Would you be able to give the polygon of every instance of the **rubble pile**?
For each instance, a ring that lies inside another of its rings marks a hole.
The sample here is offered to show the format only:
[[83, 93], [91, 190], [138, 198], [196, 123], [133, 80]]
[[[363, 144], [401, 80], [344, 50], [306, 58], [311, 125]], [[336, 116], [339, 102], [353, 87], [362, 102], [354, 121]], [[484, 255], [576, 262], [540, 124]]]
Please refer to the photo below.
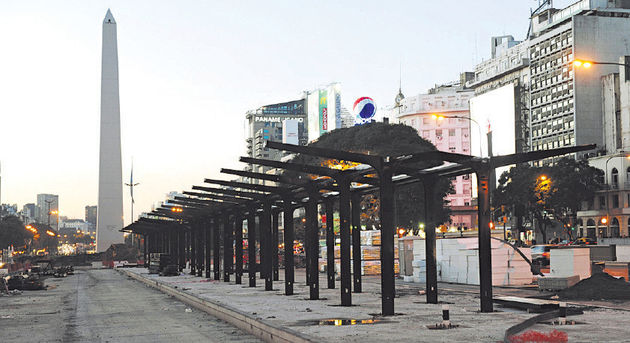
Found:
[[132, 263], [136, 263], [138, 261], [138, 257], [140, 253], [138, 249], [135, 247], [124, 244], [113, 244], [103, 253], [102, 257], [102, 261], [127, 261]]
[[590, 300], [630, 300], [630, 283], [626, 282], [623, 278], [618, 279], [606, 273], [600, 272], [594, 274], [589, 278], [584, 279], [572, 286], [559, 292], [559, 297], [563, 299]]

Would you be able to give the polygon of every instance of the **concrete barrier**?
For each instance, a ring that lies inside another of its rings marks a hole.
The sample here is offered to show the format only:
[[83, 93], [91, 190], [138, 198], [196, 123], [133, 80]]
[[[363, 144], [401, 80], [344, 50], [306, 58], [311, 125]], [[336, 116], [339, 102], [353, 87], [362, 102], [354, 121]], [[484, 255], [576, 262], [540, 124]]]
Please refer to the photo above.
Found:
[[317, 340], [296, 331], [274, 325], [257, 319], [237, 309], [222, 304], [218, 304], [210, 300], [203, 299], [176, 289], [158, 281], [150, 279], [127, 270], [121, 269], [115, 269], [119, 272], [174, 297], [179, 300], [211, 315], [225, 321], [234, 326], [239, 328], [248, 333], [267, 342], [274, 343], [296, 343], [317, 342]]

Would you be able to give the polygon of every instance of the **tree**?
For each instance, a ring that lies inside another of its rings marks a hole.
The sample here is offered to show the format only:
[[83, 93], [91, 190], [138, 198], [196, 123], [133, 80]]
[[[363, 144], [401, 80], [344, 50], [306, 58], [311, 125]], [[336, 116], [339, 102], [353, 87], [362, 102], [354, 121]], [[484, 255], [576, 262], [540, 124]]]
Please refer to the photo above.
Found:
[[565, 157], [558, 161], [556, 165], [548, 171], [553, 190], [550, 195], [548, 201], [548, 207], [552, 210], [555, 220], [559, 221], [567, 230], [567, 234], [573, 239], [571, 229], [575, 224], [577, 220], [577, 211], [580, 209], [582, 202], [587, 201], [593, 198], [596, 191], [602, 189], [604, 186], [602, 182], [604, 174], [602, 170], [592, 167], [585, 161], [577, 161], [573, 159]]
[[553, 221], [557, 221], [567, 228], [568, 237], [572, 238], [571, 228], [576, 221], [576, 216], [582, 202], [591, 199], [596, 191], [603, 187], [601, 181], [603, 172], [596, 168], [589, 166], [586, 161], [577, 161], [571, 158], [565, 157], [558, 161], [555, 165], [541, 168], [531, 167], [526, 164], [519, 165], [502, 174], [493, 198], [493, 205], [497, 207], [502, 206], [517, 219], [516, 231], [521, 232], [524, 223], [530, 216], [536, 219], [536, 229], [541, 233], [543, 243], [547, 241], [547, 228]]
[[14, 216], [7, 216], [0, 219], [0, 249], [2, 249], [12, 245], [12, 246], [16, 247], [25, 245], [25, 239], [33, 238], [33, 236], [30, 232], [25, 229], [25, 225], [23, 223], [18, 217]]
[[527, 219], [532, 211], [532, 205], [535, 201], [533, 185], [536, 177], [536, 170], [525, 163], [511, 168], [500, 176], [498, 185], [492, 199], [494, 208], [504, 207], [504, 214], [511, 214], [516, 220], [516, 235], [518, 240]]
[[[308, 146], [336, 149], [341, 149], [349, 151], [393, 157], [413, 153], [437, 150], [430, 142], [420, 137], [414, 129], [408, 126], [400, 124], [370, 123], [368, 124], [334, 130], [323, 135]], [[396, 192], [397, 221], [398, 225], [417, 230], [418, 224], [424, 217], [424, 203], [423, 188], [420, 182], [412, 185], [397, 187]], [[451, 192], [451, 182], [447, 179], [436, 180], [435, 193], [435, 199], [439, 204], [434, 215], [438, 224], [446, 222], [449, 217], [449, 211], [443, 197]], [[364, 197], [362, 204], [362, 218], [368, 227], [379, 225], [378, 211], [379, 207], [378, 193]], [[307, 155], [299, 155], [294, 158], [293, 162], [315, 165], [332, 166], [336, 168], [343, 169], [353, 166], [352, 162], [320, 158]], [[410, 165], [416, 168], [423, 168], [440, 165], [441, 161], [423, 161]], [[305, 177], [288, 171], [284, 173], [296, 179], [305, 179]]]

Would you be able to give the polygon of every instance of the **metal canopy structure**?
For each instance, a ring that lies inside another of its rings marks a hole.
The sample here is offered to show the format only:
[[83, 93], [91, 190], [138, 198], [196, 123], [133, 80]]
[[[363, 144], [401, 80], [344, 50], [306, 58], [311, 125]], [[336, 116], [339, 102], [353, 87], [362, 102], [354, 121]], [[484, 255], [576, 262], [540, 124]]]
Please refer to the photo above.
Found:
[[[243, 222], [247, 221], [247, 230], [249, 287], [256, 287], [256, 271], [265, 281], [265, 290], [273, 290], [273, 280], [278, 280], [278, 213], [283, 212], [285, 295], [294, 294], [294, 233], [293, 222], [295, 208], [304, 207], [306, 211], [305, 247], [307, 264], [306, 282], [309, 287], [309, 299], [319, 299], [319, 274], [318, 269], [319, 241], [318, 204], [324, 204], [326, 215], [327, 277], [328, 288], [335, 288], [333, 210], [334, 202], [338, 203], [340, 222], [340, 254], [341, 264], [340, 297], [342, 306], [350, 306], [352, 289], [356, 293], [361, 292], [360, 204], [363, 194], [378, 193], [380, 201], [381, 261], [381, 302], [383, 315], [394, 315], [395, 279], [394, 268], [395, 202], [394, 197], [395, 187], [420, 182], [424, 186], [426, 222], [426, 294], [428, 303], [437, 303], [437, 275], [435, 249], [435, 223], [432, 217], [434, 200], [433, 187], [436, 179], [473, 173], [477, 174], [478, 192], [478, 227], [481, 312], [492, 312], [492, 272], [490, 234], [489, 178], [494, 168], [594, 149], [595, 145], [588, 145], [484, 158], [438, 151], [427, 151], [397, 156], [380, 156], [332, 149], [267, 142], [267, 147], [319, 158], [349, 161], [359, 165], [346, 170], [341, 170], [315, 165], [240, 157], [241, 162], [304, 175], [294, 178], [279, 174], [268, 174], [222, 168], [223, 173], [238, 176], [251, 182], [244, 182], [204, 179], [206, 183], [221, 187], [192, 186], [195, 192], [187, 191], [150, 213], [148, 218], [141, 218], [122, 230], [145, 236], [145, 258], [151, 251], [176, 255], [180, 271], [190, 260], [191, 274], [201, 276], [204, 268], [208, 279], [213, 272], [215, 280], [219, 280], [222, 266], [225, 282], [230, 282], [230, 274], [235, 274], [235, 282], [239, 285], [244, 268], [243, 253]], [[260, 246], [258, 257], [256, 251], [258, 242]], [[424, 167], [419, 167], [417, 162], [423, 162]], [[350, 245], [354, 251], [350, 257]], [[352, 258], [354, 269], [350, 270]]]

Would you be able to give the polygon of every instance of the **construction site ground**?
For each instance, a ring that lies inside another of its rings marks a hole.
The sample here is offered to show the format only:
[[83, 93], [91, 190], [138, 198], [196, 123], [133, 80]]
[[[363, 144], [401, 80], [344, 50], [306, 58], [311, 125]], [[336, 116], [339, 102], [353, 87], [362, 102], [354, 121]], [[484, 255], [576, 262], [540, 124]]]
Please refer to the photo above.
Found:
[[126, 277], [111, 269], [81, 269], [77, 268], [74, 275], [63, 278], [49, 278], [45, 280], [47, 290], [25, 291], [16, 295], [0, 295], [0, 342], [192, 342], [260, 342], [260, 340], [227, 323], [195, 309], [156, 290]]
[[[253, 319], [279, 327], [313, 341], [328, 342], [380, 342], [384, 341], [409, 342], [495, 342], [502, 341], [508, 328], [534, 316], [535, 314], [495, 305], [495, 313], [480, 313], [479, 286], [439, 283], [439, 304], [427, 304], [425, 295], [420, 293], [425, 289], [422, 284], [404, 282], [398, 279], [396, 283], [395, 316], [381, 317], [380, 280], [379, 276], [363, 276], [363, 293], [352, 293], [352, 307], [340, 307], [339, 280], [335, 289], [327, 289], [325, 274], [320, 274], [320, 300], [309, 300], [309, 290], [305, 283], [305, 274], [303, 270], [296, 270], [295, 295], [285, 296], [281, 269], [279, 281], [275, 281], [272, 291], [264, 291], [264, 280], [257, 280], [257, 288], [247, 287], [247, 275], [243, 276], [243, 285], [235, 284], [233, 275], [229, 283], [184, 274], [179, 276], [167, 277], [150, 274], [143, 267], [118, 270], [151, 281], [148, 283], [167, 285], [183, 293], [244, 313]], [[569, 301], [570, 306], [580, 307], [584, 310], [583, 314], [568, 317], [577, 325], [556, 326], [543, 323], [535, 325], [529, 329], [547, 333], [556, 330], [566, 332], [570, 342], [630, 342], [630, 301]], [[494, 296], [540, 297], [545, 294], [530, 286], [518, 287], [494, 287]], [[338, 326], [317, 324], [328, 319], [377, 319], [376, 324]], [[442, 304], [449, 304], [451, 321], [457, 328], [442, 330], [429, 329], [428, 326], [442, 322]]]

